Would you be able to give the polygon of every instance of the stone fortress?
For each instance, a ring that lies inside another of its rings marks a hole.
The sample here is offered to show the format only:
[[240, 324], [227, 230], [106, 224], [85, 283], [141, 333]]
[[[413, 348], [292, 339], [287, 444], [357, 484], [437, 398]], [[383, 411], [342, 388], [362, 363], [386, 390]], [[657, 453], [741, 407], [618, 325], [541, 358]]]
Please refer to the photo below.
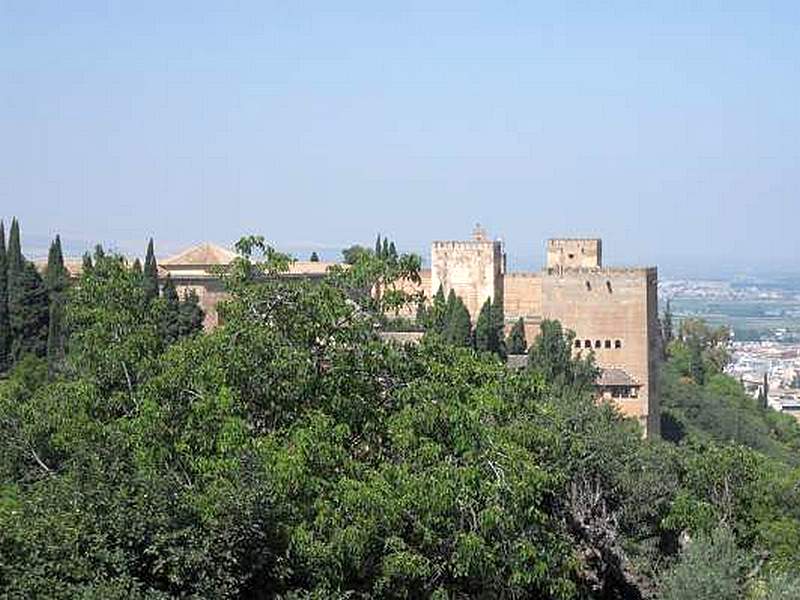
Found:
[[[575, 333], [574, 353], [594, 353], [601, 375], [597, 383], [599, 395], [613, 401], [626, 416], [637, 418], [649, 435], [658, 433], [660, 419], [656, 386], [657, 359], [660, 347], [657, 301], [657, 268], [604, 268], [600, 239], [552, 239], [548, 241], [546, 265], [540, 272], [507, 272], [503, 242], [490, 239], [478, 226], [469, 241], [434, 241], [431, 250], [431, 268], [421, 271], [421, 290], [431, 299], [441, 286], [446, 295], [452, 289], [465, 303], [474, 321], [486, 299], [503, 303], [507, 330], [522, 317], [529, 344], [538, 334], [543, 319], [554, 319]], [[236, 256], [233, 252], [207, 242], [160, 262], [159, 267], [164, 277], [168, 272], [179, 290], [193, 289], [198, 295], [206, 316], [206, 328], [217, 325], [216, 304], [224, 293], [219, 281], [211, 272], [211, 267], [228, 265]], [[317, 278], [324, 276], [331, 262], [294, 262], [288, 276]]]

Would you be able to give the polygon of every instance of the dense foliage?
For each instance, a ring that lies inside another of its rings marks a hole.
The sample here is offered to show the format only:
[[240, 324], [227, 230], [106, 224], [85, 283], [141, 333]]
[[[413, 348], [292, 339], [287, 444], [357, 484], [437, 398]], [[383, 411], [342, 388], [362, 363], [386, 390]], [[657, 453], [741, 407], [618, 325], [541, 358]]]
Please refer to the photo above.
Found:
[[[742, 445], [687, 434], [680, 444], [642, 438], [639, 426], [593, 398], [593, 358], [572, 358], [570, 334], [548, 320], [531, 348], [529, 369], [511, 372], [495, 354], [448, 342], [448, 325], [416, 346], [385, 343], [376, 333], [380, 314], [409, 300], [390, 282], [414, 277], [420, 261], [404, 254], [386, 260], [366, 251], [348, 268], [334, 268], [327, 279], [313, 283], [279, 276], [290, 260], [254, 237], [239, 243], [240, 259], [222, 273], [231, 296], [220, 308], [225, 323], [211, 333], [170, 339], [173, 293], [151, 300], [139, 274], [118, 257], [101, 255], [69, 291], [64, 313], [68, 335], [64, 368], [53, 374], [35, 356], [22, 359], [0, 387], [0, 591], [9, 597], [102, 598], [238, 597], [255, 598], [616, 598], [793, 597], [799, 583], [788, 574], [798, 559], [798, 474], [792, 465]], [[714, 556], [720, 563], [702, 574], [697, 567]], [[365, 293], [379, 284], [387, 290], [376, 297]], [[432, 304], [448, 310], [443, 295]]]

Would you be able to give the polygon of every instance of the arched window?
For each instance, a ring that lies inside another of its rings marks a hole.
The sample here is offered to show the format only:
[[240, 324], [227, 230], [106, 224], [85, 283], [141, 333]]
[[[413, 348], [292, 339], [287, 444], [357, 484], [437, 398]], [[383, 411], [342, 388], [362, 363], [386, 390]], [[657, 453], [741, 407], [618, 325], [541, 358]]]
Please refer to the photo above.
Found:
[[595, 348], [599, 348], [598, 349], [602, 347], [602, 342], [600, 340], [596, 340], [595, 343]]
[[591, 341], [587, 339], [586, 341], [585, 339], [584, 346], [586, 348], [591, 348], [592, 346], [592, 345]]
[[607, 349], [611, 349], [612, 345], [611, 340], [605, 340], [604, 347]]
[[574, 348], [581, 348], [581, 341], [579, 340], [575, 340], [574, 346], [576, 347]]
[[615, 349], [621, 349], [622, 347], [622, 341], [620, 340], [616, 340], [615, 343]]

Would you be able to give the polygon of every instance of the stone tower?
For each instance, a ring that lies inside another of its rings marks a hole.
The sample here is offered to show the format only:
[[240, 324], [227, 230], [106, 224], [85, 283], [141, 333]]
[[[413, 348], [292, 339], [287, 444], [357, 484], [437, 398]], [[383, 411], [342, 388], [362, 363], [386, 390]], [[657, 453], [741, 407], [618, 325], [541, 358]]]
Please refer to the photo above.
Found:
[[602, 267], [602, 241], [598, 239], [568, 239], [549, 239], [547, 247], [547, 269], [557, 271], [576, 268], [590, 269]]
[[490, 240], [484, 229], [477, 225], [470, 241], [437, 241], [432, 243], [431, 260], [432, 269], [431, 276], [431, 297], [436, 294], [441, 285], [446, 296], [452, 290], [463, 300], [474, 322], [487, 298], [495, 302], [502, 302], [504, 284], [505, 264], [502, 242]]

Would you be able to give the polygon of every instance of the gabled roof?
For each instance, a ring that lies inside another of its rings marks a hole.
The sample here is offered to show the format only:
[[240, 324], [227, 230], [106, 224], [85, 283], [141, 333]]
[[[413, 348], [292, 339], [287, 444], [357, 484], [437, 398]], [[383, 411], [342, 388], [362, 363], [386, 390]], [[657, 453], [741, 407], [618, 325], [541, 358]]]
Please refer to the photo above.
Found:
[[163, 260], [159, 261], [159, 265], [168, 266], [195, 266], [226, 265], [231, 263], [237, 256], [237, 254], [225, 248], [209, 242], [205, 242], [189, 248], [178, 254]]
[[606, 368], [601, 369], [601, 373], [596, 383], [597, 386], [606, 387], [621, 386], [640, 387], [641, 385], [631, 376], [624, 370], [620, 368]]

